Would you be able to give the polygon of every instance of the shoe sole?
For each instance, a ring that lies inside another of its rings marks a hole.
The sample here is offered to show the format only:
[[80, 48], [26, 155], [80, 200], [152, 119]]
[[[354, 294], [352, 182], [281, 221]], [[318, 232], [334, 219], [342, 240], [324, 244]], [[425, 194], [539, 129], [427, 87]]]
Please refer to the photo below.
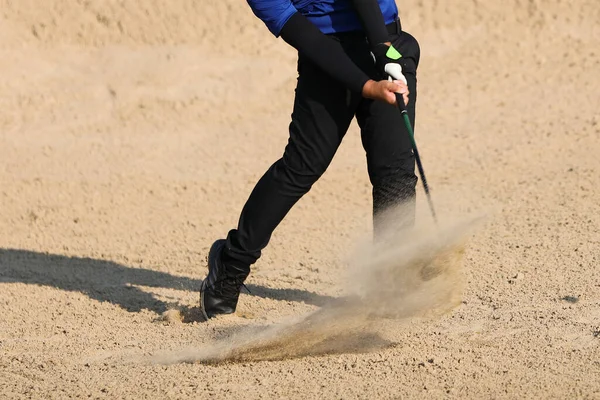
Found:
[[200, 291], [200, 310], [205, 320], [208, 321], [209, 317], [205, 310], [204, 303], [204, 296], [206, 280], [203, 280]]

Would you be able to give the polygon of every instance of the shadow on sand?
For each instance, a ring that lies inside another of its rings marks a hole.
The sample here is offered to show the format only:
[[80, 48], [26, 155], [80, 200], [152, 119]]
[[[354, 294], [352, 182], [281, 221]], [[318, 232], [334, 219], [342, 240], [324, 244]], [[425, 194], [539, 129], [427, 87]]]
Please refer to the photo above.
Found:
[[[138, 286], [152, 287], [191, 291], [198, 291], [203, 280], [173, 275], [163, 272], [140, 268], [132, 268], [110, 261], [87, 258], [72, 257], [14, 249], [0, 249], [0, 282], [18, 282], [53, 287], [63, 290], [80, 292], [95, 300], [114, 304], [130, 312], [138, 312], [144, 309], [160, 314], [173, 307], [181, 310], [185, 322], [202, 321], [198, 307], [190, 307], [172, 302], [167, 302], [157, 299], [150, 293], [141, 290]], [[252, 295], [279, 300], [295, 301], [320, 306], [331, 298], [303, 290], [291, 289], [276, 289], [255, 285], [249, 285]]]

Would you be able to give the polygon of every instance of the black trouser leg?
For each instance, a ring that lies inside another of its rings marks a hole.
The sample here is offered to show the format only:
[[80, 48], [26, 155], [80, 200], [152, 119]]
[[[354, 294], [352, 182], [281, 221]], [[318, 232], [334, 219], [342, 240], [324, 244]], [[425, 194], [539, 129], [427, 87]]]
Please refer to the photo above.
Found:
[[[326, 170], [339, 146], [355, 113], [361, 127], [363, 144], [367, 154], [369, 176], [373, 186], [374, 213], [376, 217], [392, 205], [404, 202], [411, 210], [405, 218], [407, 225], [411, 225], [414, 218], [414, 201], [416, 178], [414, 171], [414, 159], [409, 139], [400, 114], [393, 106], [364, 99], [358, 94], [351, 94], [333, 78], [329, 76], [309, 61], [300, 57], [298, 65], [299, 76], [290, 130], [290, 137], [282, 158], [273, 164], [256, 185], [244, 207], [237, 228], [229, 232], [223, 257], [226, 263], [234, 263], [239, 268], [248, 268], [260, 257], [262, 249], [267, 245], [272, 233], [291, 208], [312, 186]], [[403, 33], [391, 36], [395, 45], [406, 57], [402, 60], [411, 93], [411, 102], [408, 107], [410, 119], [414, 125], [416, 92], [416, 66], [419, 54], [411, 51], [410, 46], [418, 48], [415, 39]], [[341, 35], [340, 41], [353, 61], [374, 79], [382, 79], [375, 69], [366, 40], [358, 35]], [[378, 218], [375, 218], [375, 231], [379, 230]]]
[[[415, 161], [409, 135], [402, 117], [397, 107], [380, 102], [364, 99], [359, 106], [356, 116], [361, 129], [362, 142], [366, 152], [369, 176], [373, 187], [373, 205], [374, 227], [375, 236], [383, 229], [386, 221], [394, 223], [394, 228], [399, 229], [410, 227], [414, 224], [415, 212], [415, 190], [417, 179], [415, 173]], [[418, 60], [418, 45], [413, 37], [403, 32], [392, 36], [395, 47], [399, 49], [405, 58], [402, 63], [403, 73], [406, 77], [410, 93], [407, 108], [409, 119], [414, 128], [415, 120], [415, 110], [417, 95], [416, 67]], [[393, 222], [386, 211], [394, 208]]]
[[349, 126], [359, 99], [358, 95], [350, 96], [346, 89], [310, 62], [300, 57], [298, 68], [299, 75], [291, 124], [289, 128], [290, 137], [282, 158], [273, 164], [256, 185], [244, 207], [237, 228], [229, 232], [223, 261], [249, 268], [260, 256], [261, 251], [267, 244], [272, 233], [295, 203], [304, 195], [326, 170], [339, 146]]

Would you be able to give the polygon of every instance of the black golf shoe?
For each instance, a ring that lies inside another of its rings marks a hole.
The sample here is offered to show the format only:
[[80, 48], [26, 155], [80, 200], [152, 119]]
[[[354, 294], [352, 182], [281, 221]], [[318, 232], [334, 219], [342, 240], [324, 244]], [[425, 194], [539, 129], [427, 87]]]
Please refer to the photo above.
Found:
[[230, 314], [235, 312], [240, 292], [245, 280], [249, 274], [249, 270], [243, 270], [234, 266], [224, 264], [222, 258], [223, 251], [226, 241], [222, 239], [216, 241], [212, 246], [209, 252], [208, 261], [208, 267], [209, 271], [207, 276], [202, 283], [200, 290], [200, 305], [203, 316], [207, 319], [211, 318], [219, 314]]

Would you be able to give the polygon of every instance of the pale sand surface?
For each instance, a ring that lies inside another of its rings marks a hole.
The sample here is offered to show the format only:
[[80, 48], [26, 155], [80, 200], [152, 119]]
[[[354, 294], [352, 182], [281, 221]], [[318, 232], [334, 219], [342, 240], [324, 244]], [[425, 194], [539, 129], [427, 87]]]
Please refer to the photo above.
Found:
[[[600, 3], [596, 0], [399, 1], [404, 27], [421, 42], [417, 137], [436, 203], [442, 216], [484, 213], [486, 222], [470, 237], [464, 259], [464, 295], [458, 308], [443, 317], [379, 321], [378, 332], [389, 345], [366, 353], [352, 352], [282, 360], [210, 365], [196, 363], [152, 364], [144, 360], [157, 354], [198, 348], [245, 328], [267, 326], [317, 310], [342, 293], [345, 262], [360, 239], [370, 231], [370, 188], [357, 128], [354, 124], [328, 172], [289, 214], [247, 282], [252, 294], [243, 294], [237, 315], [199, 323], [194, 307], [209, 245], [235, 225], [240, 209], [258, 177], [281, 153], [286, 142], [295, 78], [295, 52], [269, 34], [242, 0], [128, 1], [0, 0], [0, 398], [600, 398]], [[161, 313], [170, 308], [184, 309], [185, 322], [163, 322]], [[430, 218], [419, 186], [419, 220]]]

